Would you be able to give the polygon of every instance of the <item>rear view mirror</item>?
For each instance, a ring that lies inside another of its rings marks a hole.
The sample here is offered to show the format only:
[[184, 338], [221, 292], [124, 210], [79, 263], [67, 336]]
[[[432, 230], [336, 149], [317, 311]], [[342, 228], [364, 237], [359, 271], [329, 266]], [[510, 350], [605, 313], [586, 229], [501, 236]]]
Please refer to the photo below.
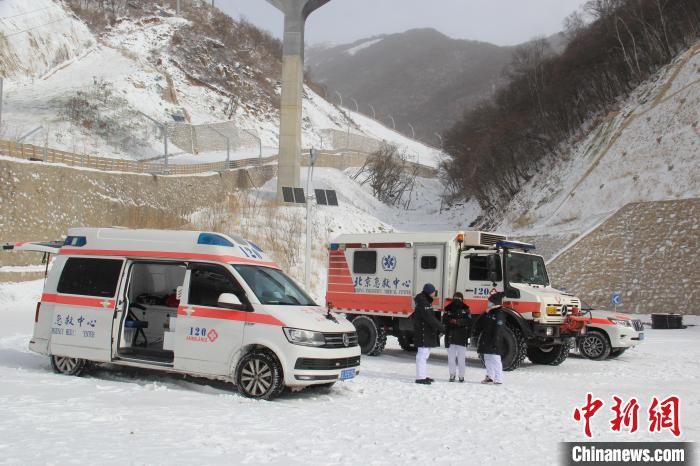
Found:
[[497, 281], [498, 277], [497, 273], [498, 267], [498, 255], [492, 254], [487, 256], [488, 275], [489, 279], [494, 285]]
[[232, 309], [241, 308], [243, 305], [239, 298], [235, 294], [231, 293], [222, 293], [218, 298], [218, 304], [220, 307]]

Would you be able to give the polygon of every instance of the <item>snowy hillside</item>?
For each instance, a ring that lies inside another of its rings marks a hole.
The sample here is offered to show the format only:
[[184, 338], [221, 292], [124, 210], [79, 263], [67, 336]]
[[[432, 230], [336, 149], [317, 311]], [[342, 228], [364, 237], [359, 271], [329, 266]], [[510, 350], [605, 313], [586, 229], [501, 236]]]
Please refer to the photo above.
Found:
[[0, 67], [5, 78], [20, 79], [30, 76], [39, 76], [82, 55], [87, 49], [95, 44], [95, 39], [84, 24], [53, 0], [1, 0], [0, 5]]
[[[144, 115], [164, 123], [182, 122], [197, 125], [231, 121], [235, 126], [259, 136], [266, 154], [276, 151], [279, 121], [274, 99], [279, 97], [280, 87], [276, 76], [260, 77], [261, 71], [236, 63], [215, 65], [233, 82], [244, 82], [247, 92], [245, 101], [240, 102], [217, 84], [218, 76], [212, 76], [210, 80], [194, 75], [178, 53], [180, 41], [207, 41], [214, 50], [222, 45], [215, 40], [197, 36], [192, 31], [197, 25], [165, 8], [150, 11], [146, 5], [142, 17], [123, 17], [97, 37], [93, 36], [84, 24], [74, 19], [61, 4], [46, 0], [31, 3], [45, 9], [30, 13], [29, 1], [3, 0], [0, 5], [18, 17], [0, 23], [0, 31], [7, 35], [31, 25], [42, 38], [52, 38], [48, 32], [64, 37], [63, 41], [46, 40], [38, 51], [21, 43], [32, 38], [27, 31], [7, 39], [20, 43], [13, 51], [23, 66], [17, 66], [14, 74], [22, 79], [5, 80], [5, 111], [3, 117], [6, 137], [17, 137], [40, 125], [44, 128], [25, 141], [74, 152], [123, 158], [140, 159], [156, 157], [163, 153], [162, 140], [156, 127]], [[343, 110], [321, 98], [310, 87], [305, 87], [303, 134], [302, 147], [340, 148], [357, 135], [378, 143], [384, 140], [399, 144], [414, 159], [433, 166], [437, 164], [439, 151], [411, 140], [365, 117]], [[239, 158], [257, 156], [257, 141], [251, 139], [233, 155]], [[220, 150], [215, 153], [199, 152], [203, 161], [223, 160], [226, 153]], [[170, 154], [180, 154], [189, 161], [193, 158], [171, 142]], [[46, 74], [47, 68], [63, 63], [55, 72]], [[59, 20], [51, 23], [49, 32], [44, 29], [57, 16]], [[201, 58], [215, 62], [216, 56]], [[268, 95], [266, 88], [272, 87], [272, 95]]]
[[626, 204], [636, 202], [691, 198], [700, 196], [700, 165], [697, 158], [700, 148], [700, 42], [657, 74], [655, 78], [641, 86], [614, 112], [592, 125], [592, 129], [582, 141], [562, 150], [562, 159], [541, 168], [538, 175], [518, 194], [504, 214], [500, 229], [522, 235], [533, 235], [549, 233], [565, 233], [580, 234], [601, 222]]

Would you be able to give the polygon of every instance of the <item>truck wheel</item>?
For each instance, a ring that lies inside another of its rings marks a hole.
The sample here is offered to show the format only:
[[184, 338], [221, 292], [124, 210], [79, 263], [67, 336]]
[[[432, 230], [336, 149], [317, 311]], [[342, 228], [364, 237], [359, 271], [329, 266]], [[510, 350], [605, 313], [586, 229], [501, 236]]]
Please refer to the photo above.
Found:
[[[504, 371], [512, 371], [518, 368], [525, 359], [527, 347], [526, 341], [520, 329], [506, 324], [500, 332], [498, 346], [502, 351], [501, 357], [502, 365]], [[480, 361], [484, 362], [482, 354], [479, 354]], [[477, 338], [481, 338], [481, 333]]]
[[571, 349], [571, 343], [567, 340], [565, 343], [540, 347], [532, 346], [528, 346], [527, 351], [527, 355], [530, 361], [535, 364], [558, 366], [565, 360], [566, 360]]
[[605, 334], [597, 330], [590, 329], [581, 339], [579, 345], [579, 350], [582, 355], [591, 360], [605, 360], [610, 354], [611, 350], [611, 346]]
[[52, 368], [54, 372], [66, 375], [70, 375], [79, 376], [85, 372], [89, 366], [88, 361], [83, 359], [51, 355], [50, 359]]
[[372, 317], [363, 315], [359, 315], [351, 321], [356, 329], [358, 337], [358, 343], [361, 348], [361, 353], [371, 356], [375, 356], [381, 354], [386, 344], [387, 335], [383, 327]]
[[416, 348], [413, 342], [413, 335], [409, 333], [403, 333], [398, 336], [398, 341], [401, 348], [405, 351], [412, 352], [416, 352]]
[[624, 353], [628, 348], [612, 348], [608, 357], [609, 359], [613, 359], [618, 357]]
[[236, 384], [239, 392], [245, 397], [250, 398], [270, 400], [280, 395], [284, 389], [283, 371], [279, 362], [275, 356], [267, 351], [253, 351], [243, 356], [237, 366], [235, 377]]

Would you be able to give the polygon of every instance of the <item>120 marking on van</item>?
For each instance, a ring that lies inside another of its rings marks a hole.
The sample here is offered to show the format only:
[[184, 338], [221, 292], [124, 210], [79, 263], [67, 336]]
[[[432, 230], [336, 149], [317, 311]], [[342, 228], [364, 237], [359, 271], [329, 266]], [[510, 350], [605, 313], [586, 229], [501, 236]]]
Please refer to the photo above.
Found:
[[206, 343], [212, 343], [218, 338], [218, 334], [215, 329], [209, 329], [201, 327], [189, 327], [186, 339], [189, 341], [201, 342]]

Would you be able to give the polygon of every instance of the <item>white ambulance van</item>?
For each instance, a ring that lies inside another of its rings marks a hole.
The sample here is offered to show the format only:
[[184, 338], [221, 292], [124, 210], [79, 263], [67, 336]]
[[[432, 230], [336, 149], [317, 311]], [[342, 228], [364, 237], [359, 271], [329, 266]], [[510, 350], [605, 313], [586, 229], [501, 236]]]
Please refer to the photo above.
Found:
[[11, 249], [57, 253], [47, 277], [41, 301], [36, 308], [34, 332], [29, 345], [31, 351], [50, 356], [53, 369], [60, 373], [78, 375], [93, 363], [108, 363], [182, 373], [233, 382], [246, 397], [269, 399], [279, 395], [285, 387], [299, 388], [311, 385], [330, 386], [337, 381], [353, 378], [359, 371], [360, 351], [354, 326], [345, 319], [321, 308], [256, 245], [241, 238], [214, 233], [185, 231], [133, 230], [114, 228], [72, 228], [62, 244], [17, 243]]

